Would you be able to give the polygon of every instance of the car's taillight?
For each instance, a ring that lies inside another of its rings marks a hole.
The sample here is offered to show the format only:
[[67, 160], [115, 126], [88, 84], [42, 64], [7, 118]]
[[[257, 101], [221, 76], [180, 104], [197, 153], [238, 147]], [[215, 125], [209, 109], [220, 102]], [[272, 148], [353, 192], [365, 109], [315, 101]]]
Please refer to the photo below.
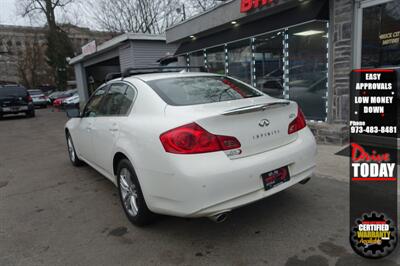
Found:
[[235, 137], [227, 136], [221, 136], [212, 134], [207, 131], [195, 123], [191, 123], [171, 130], [163, 133], [160, 137], [161, 142], [166, 152], [170, 153], [179, 154], [195, 154], [213, 152], [226, 150], [237, 149], [241, 147], [240, 143]]
[[304, 128], [306, 127], [306, 121], [303, 113], [299, 106], [298, 109], [298, 113], [296, 119], [291, 122], [288, 128], [288, 134], [292, 134], [299, 131]]
[[32, 102], [32, 98], [29, 94], [28, 98], [28, 102]]

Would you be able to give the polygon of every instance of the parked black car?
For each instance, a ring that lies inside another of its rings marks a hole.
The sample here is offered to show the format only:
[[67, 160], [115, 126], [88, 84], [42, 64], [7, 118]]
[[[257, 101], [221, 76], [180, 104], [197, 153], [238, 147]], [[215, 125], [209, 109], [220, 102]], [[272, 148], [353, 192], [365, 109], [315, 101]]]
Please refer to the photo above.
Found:
[[35, 111], [34, 106], [32, 102], [32, 99], [27, 90], [27, 89], [22, 86], [18, 85], [5, 85], [0, 87], [0, 120], [4, 115], [13, 114], [25, 113], [27, 117], [35, 117]]

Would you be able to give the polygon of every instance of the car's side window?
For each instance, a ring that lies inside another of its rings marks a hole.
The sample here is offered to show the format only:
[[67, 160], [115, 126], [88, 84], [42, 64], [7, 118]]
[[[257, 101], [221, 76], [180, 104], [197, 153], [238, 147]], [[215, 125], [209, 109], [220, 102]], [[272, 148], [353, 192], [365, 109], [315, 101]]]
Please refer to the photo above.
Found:
[[127, 115], [129, 111], [136, 94], [136, 92], [132, 87], [128, 86], [121, 104], [120, 111], [120, 115]]
[[107, 87], [104, 87], [97, 90], [89, 101], [85, 108], [84, 112], [83, 117], [95, 117], [99, 115], [100, 113], [100, 111], [101, 103], [103, 99], [106, 92]]
[[116, 116], [127, 115], [129, 111], [130, 107], [135, 96], [135, 90], [126, 84], [122, 83], [115, 83], [111, 85], [109, 90], [102, 104], [101, 113], [107, 116]]
[[104, 98], [101, 109], [101, 113], [106, 116], [115, 116], [120, 114], [120, 108], [125, 92], [127, 88], [127, 85], [123, 83], [115, 83], [111, 85], [109, 90], [107, 94]]

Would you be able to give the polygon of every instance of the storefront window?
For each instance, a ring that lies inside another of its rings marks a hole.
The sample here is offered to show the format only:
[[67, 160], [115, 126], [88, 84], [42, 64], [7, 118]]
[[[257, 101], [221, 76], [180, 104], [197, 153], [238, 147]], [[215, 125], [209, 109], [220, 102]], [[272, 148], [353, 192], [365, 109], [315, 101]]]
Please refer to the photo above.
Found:
[[328, 50], [327, 45], [328, 41], [327, 34], [327, 24], [324, 22], [314, 22], [288, 29], [288, 39], [289, 73], [289, 99], [298, 102], [308, 120], [325, 120], [327, 115], [326, 110], [327, 82], [327, 56]]
[[249, 84], [251, 84], [251, 64], [252, 58], [251, 47], [251, 43], [250, 38], [246, 40], [234, 43], [228, 44], [228, 69], [229, 75]]
[[209, 72], [224, 75], [225, 73], [225, 50], [223, 45], [219, 47], [208, 49], [206, 50], [207, 60], [207, 67]]
[[254, 46], [255, 50], [255, 66], [256, 84], [258, 89], [273, 97], [282, 98], [283, 96], [283, 32], [276, 32], [276, 33], [260, 36], [256, 38]]
[[296, 26], [232, 43], [191, 53], [189, 53], [189, 61], [191, 66], [205, 64], [209, 72], [231, 76], [255, 86], [260, 90], [273, 97], [289, 99], [295, 101], [299, 104], [308, 120], [325, 121], [327, 117], [328, 93], [328, 23], [324, 21], [315, 21]]
[[195, 67], [200, 66], [204, 66], [204, 53], [201, 49], [201, 51], [194, 52], [189, 54], [189, 58], [190, 66], [194, 66]]
[[391, 2], [366, 8], [363, 9], [362, 52], [362, 62], [361, 64], [363, 68], [374, 68], [385, 67], [400, 66], [400, 1], [393, 1]]

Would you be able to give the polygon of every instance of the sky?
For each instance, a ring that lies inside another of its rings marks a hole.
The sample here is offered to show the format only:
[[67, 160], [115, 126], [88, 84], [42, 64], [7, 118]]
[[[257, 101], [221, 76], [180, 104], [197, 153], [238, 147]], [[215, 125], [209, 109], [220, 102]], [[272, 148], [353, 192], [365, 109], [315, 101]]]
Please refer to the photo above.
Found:
[[20, 16], [17, 15], [16, 4], [17, 0], [0, 0], [0, 24], [17, 25], [31, 25], [29, 19], [25, 19]]
[[[44, 21], [31, 21], [28, 17], [24, 18], [22, 16], [18, 15], [17, 4], [19, 0], [0, 0], [0, 24], [7, 25], [33, 26], [43, 26]], [[95, 28], [92, 21], [86, 16], [76, 16], [77, 12], [82, 15], [82, 10], [80, 10], [80, 5], [81, 1], [77, 0], [76, 3], [72, 3], [67, 7], [68, 13], [66, 18], [66, 13], [61, 11], [56, 12], [56, 16], [59, 20], [63, 21], [68, 21], [80, 26]], [[78, 17], [79, 21], [75, 21]]]

